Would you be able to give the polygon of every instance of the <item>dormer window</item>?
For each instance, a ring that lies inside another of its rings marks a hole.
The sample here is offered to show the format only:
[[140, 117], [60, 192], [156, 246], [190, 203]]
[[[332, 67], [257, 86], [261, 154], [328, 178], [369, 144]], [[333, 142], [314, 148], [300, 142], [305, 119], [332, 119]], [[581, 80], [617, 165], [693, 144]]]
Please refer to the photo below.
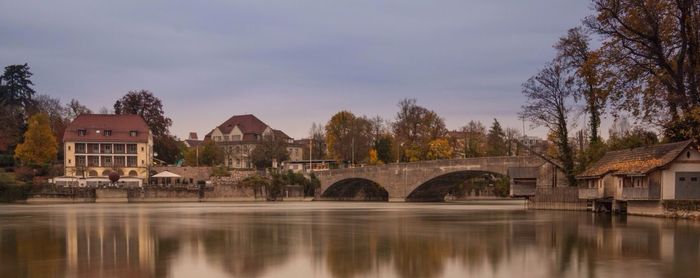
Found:
[[110, 130], [104, 130], [104, 131], [103, 135], [106, 136], [110, 136], [112, 135], [112, 131]]
[[86, 136], [87, 132], [87, 130], [83, 129], [79, 129], [78, 131], [78, 135], [81, 136]]
[[134, 130], [133, 130], [129, 132], [130, 137], [136, 137], [138, 134], [138, 132]]

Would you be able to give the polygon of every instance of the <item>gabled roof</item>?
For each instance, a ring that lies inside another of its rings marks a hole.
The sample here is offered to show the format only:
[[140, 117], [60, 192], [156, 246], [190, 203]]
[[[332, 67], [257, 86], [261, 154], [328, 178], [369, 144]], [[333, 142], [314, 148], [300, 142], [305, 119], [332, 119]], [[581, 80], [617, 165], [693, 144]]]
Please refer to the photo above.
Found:
[[582, 179], [599, 177], [612, 172], [616, 175], [643, 175], [659, 168], [667, 165], [677, 158], [678, 156], [692, 144], [692, 141], [684, 141], [675, 143], [661, 144], [624, 150], [614, 151], [607, 152], [600, 160], [596, 162], [583, 172], [577, 178]]
[[[247, 139], [246, 135], [258, 135], [262, 135], [263, 133], [269, 126], [253, 115], [251, 114], [247, 114], [245, 115], [235, 115], [233, 116], [217, 127], [223, 134], [228, 134], [237, 126], [241, 131]], [[210, 131], [204, 138], [208, 138], [212, 135]]]
[[274, 129], [273, 131], [274, 137], [275, 139], [280, 140], [286, 140], [293, 139], [281, 130]]
[[[64, 133], [63, 142], [148, 142], [150, 134], [150, 130], [144, 119], [139, 115], [123, 114], [125, 115], [103, 114], [82, 114], [75, 118], [67, 127]], [[104, 130], [111, 130], [111, 136], [105, 136]], [[86, 134], [83, 136], [79, 135], [79, 130], [85, 130]], [[130, 136], [130, 131], [137, 131], [136, 136]]]

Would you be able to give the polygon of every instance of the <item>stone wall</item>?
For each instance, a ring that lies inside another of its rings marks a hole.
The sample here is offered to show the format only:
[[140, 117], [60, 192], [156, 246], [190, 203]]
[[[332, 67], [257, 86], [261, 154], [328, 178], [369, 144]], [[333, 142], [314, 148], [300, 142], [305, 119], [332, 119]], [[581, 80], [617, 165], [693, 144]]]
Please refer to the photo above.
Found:
[[212, 167], [190, 167], [164, 166], [152, 167], [152, 170], [159, 173], [163, 171], [168, 171], [179, 175], [188, 182], [192, 179], [192, 183], [197, 183], [197, 181], [204, 181], [209, 180], [212, 172]]
[[129, 202], [196, 202], [200, 201], [200, 190], [187, 187], [176, 187], [172, 188], [154, 187], [146, 187], [140, 188], [130, 189], [128, 195]]
[[201, 201], [265, 201], [266, 199], [265, 190], [256, 190], [252, 187], [244, 186], [239, 183], [232, 183], [230, 184], [220, 184], [214, 185], [211, 191], [204, 192], [204, 197]]

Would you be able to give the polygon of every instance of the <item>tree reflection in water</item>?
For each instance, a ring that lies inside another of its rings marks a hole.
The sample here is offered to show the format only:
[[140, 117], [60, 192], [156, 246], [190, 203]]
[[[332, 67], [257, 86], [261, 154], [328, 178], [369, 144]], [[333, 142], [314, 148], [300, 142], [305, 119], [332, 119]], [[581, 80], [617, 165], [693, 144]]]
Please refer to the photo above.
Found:
[[185, 276], [178, 271], [191, 267], [190, 262], [201, 260], [205, 262], [202, 277], [215, 272], [237, 277], [281, 276], [286, 277], [326, 276], [333, 277], [434, 277], [471, 275], [482, 277], [573, 277], [635, 276], [640, 277], [694, 277], [700, 269], [700, 226], [695, 222], [637, 217], [615, 217], [578, 212], [524, 211], [517, 206], [509, 207], [433, 204], [305, 203], [301, 204], [225, 204], [77, 206], [3, 206], [0, 219], [0, 277], [51, 277], [55, 276], [92, 277], [102, 276], [155, 277]]

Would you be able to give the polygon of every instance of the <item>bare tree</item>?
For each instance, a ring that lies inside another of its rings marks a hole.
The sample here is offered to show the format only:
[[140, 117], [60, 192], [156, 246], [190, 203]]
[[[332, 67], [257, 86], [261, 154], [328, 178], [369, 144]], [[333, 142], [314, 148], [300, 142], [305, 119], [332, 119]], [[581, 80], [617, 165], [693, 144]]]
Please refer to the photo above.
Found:
[[568, 138], [568, 116], [571, 109], [570, 102], [574, 92], [575, 88], [573, 77], [567, 74], [562, 65], [556, 62], [553, 62], [548, 64], [538, 73], [522, 85], [522, 92], [527, 98], [526, 104], [522, 106], [521, 116], [528, 119], [536, 126], [545, 126], [553, 136], [558, 152], [558, 158], [562, 163], [563, 169], [570, 186], [575, 185], [574, 170], [574, 160], [573, 153]]

